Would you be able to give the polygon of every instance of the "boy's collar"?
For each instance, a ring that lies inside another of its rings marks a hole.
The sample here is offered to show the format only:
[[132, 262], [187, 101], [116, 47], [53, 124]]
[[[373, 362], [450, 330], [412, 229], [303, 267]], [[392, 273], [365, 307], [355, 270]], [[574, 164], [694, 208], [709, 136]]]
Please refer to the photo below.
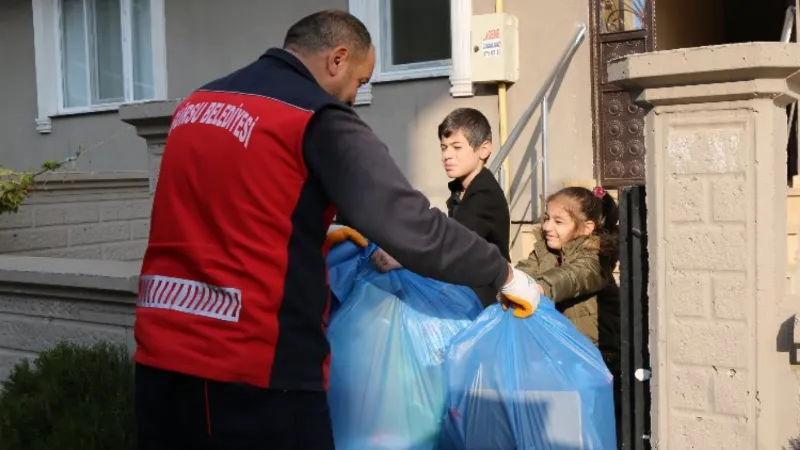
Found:
[[[489, 171], [484, 166], [480, 172], [476, 174], [467, 188], [469, 191], [471, 186], [479, 187], [486, 180], [486, 176], [493, 177]], [[463, 186], [463, 178], [456, 178], [449, 182], [448, 185], [449, 190], [453, 193], [461, 192], [465, 190]]]
[[463, 191], [463, 186], [462, 179], [460, 178], [456, 178], [449, 182], [448, 185], [449, 190], [453, 193], [457, 193]]

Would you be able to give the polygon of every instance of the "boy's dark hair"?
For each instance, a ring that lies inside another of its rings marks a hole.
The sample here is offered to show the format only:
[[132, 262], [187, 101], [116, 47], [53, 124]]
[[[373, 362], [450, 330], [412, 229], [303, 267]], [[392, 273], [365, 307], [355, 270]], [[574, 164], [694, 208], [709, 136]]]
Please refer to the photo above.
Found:
[[459, 108], [449, 113], [438, 127], [438, 135], [439, 139], [448, 138], [453, 134], [459, 131], [463, 132], [471, 147], [475, 149], [487, 141], [491, 142], [492, 138], [491, 126], [487, 118], [478, 110], [471, 108]]
[[616, 253], [618, 247], [619, 225], [619, 211], [617, 203], [609, 193], [598, 188], [594, 191], [581, 187], [567, 187], [547, 197], [547, 203], [553, 200], [562, 199], [566, 201], [568, 212], [577, 223], [581, 224], [587, 221], [595, 222], [595, 229], [594, 233], [600, 240], [601, 250], [605, 253], [610, 255]]
[[340, 45], [346, 46], [359, 56], [366, 55], [372, 43], [370, 34], [365, 25], [357, 18], [348, 12], [330, 9], [318, 12], [307, 16], [301, 19], [289, 28], [285, 37], [283, 48], [293, 50], [299, 53], [316, 53], [331, 49]]

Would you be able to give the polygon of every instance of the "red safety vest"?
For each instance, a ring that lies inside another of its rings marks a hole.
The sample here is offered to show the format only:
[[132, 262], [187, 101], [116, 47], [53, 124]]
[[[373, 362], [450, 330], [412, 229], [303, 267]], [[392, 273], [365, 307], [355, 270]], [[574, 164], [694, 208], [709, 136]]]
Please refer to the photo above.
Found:
[[319, 87], [302, 64], [283, 50], [272, 50], [255, 63], [192, 94], [176, 109], [165, 147], [152, 212], [150, 238], [142, 266], [135, 329], [137, 363], [214, 380], [283, 389], [318, 390], [327, 389], [327, 369], [330, 350], [324, 333], [330, 303], [323, 243], [335, 211], [304, 162], [303, 133], [315, 111], [328, 106], [342, 107]]

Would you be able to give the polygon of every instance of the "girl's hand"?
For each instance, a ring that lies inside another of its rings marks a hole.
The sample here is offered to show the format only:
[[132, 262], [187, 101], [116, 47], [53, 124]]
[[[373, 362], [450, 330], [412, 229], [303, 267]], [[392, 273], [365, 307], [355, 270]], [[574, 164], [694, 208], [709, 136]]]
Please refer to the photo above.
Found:
[[402, 265], [382, 249], [378, 248], [373, 253], [371, 256], [371, 261], [381, 272], [385, 273], [394, 270], [402, 268]]

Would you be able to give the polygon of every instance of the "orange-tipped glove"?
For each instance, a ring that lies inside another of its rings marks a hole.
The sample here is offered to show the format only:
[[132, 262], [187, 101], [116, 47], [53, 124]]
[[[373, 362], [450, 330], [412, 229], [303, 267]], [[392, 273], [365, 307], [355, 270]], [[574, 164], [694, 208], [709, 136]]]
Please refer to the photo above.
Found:
[[513, 308], [513, 315], [518, 318], [525, 318], [531, 316], [535, 311], [538, 306], [540, 297], [543, 290], [531, 277], [518, 269], [513, 269], [513, 278], [507, 285], [502, 288], [500, 293], [503, 310], [507, 310], [509, 306]]
[[369, 242], [359, 233], [352, 228], [339, 225], [333, 225], [329, 228], [325, 243], [326, 248], [331, 248], [347, 240], [351, 241], [360, 248], [366, 248]]

